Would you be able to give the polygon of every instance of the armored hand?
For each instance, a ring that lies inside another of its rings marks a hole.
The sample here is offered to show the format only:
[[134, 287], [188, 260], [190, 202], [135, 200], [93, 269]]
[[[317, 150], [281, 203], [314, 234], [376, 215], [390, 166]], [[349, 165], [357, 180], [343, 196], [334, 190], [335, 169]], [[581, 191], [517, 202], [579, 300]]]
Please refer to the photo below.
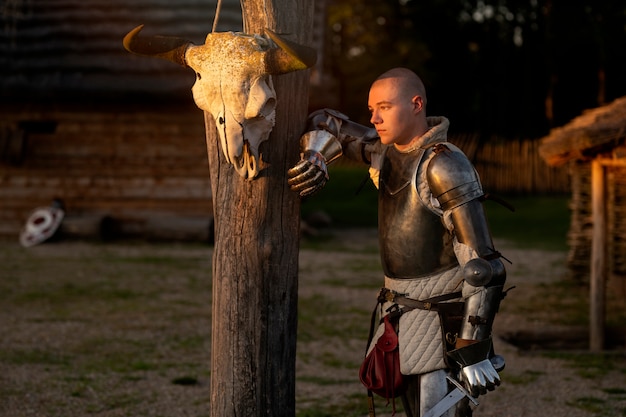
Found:
[[496, 386], [500, 386], [500, 377], [489, 359], [484, 359], [484, 360], [475, 364], [463, 367], [460, 372], [460, 378], [473, 396], [483, 395], [490, 391], [494, 390]]
[[469, 345], [456, 349], [448, 353], [461, 367], [459, 374], [459, 378], [474, 397], [485, 394], [500, 385], [500, 377], [492, 361], [489, 357], [492, 349], [492, 344], [491, 337], [482, 341], [473, 343]]
[[288, 171], [288, 182], [292, 190], [299, 192], [301, 197], [307, 196], [313, 194], [322, 188], [329, 179], [327, 165], [342, 155], [342, 147], [338, 140], [329, 132], [322, 130], [316, 130], [305, 133], [300, 139], [301, 151], [301, 159], [295, 166]]
[[319, 190], [325, 185], [329, 178], [325, 158], [318, 152], [310, 151], [306, 151], [302, 153], [300, 162], [288, 171], [288, 183], [293, 191], [297, 191], [303, 197], [313, 194]]

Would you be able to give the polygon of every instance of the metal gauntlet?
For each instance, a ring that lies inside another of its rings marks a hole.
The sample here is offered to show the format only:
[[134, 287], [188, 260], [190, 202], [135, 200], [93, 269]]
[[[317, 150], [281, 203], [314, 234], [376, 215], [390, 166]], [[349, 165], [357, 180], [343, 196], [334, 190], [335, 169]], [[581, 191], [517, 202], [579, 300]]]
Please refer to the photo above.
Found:
[[300, 139], [301, 154], [301, 158], [300, 162], [288, 171], [288, 183], [293, 191], [297, 191], [302, 197], [313, 194], [324, 186], [329, 179], [327, 165], [339, 158], [342, 154], [342, 150], [341, 145], [335, 136], [326, 131], [320, 130], [306, 132]]
[[300, 139], [301, 161], [288, 171], [288, 182], [292, 190], [299, 192], [303, 197], [314, 193], [323, 187], [329, 179], [327, 166], [347, 152], [349, 157], [353, 158], [355, 148], [362, 159], [366, 160], [364, 148], [366, 142], [370, 142], [378, 138], [375, 130], [350, 121], [348, 117], [339, 112], [329, 109], [323, 109], [311, 113], [309, 117], [307, 131]]

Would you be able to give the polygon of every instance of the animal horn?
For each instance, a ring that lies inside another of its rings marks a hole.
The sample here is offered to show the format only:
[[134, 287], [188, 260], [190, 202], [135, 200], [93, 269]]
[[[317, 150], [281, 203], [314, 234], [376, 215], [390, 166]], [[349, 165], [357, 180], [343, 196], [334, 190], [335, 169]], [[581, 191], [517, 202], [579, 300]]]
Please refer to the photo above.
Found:
[[138, 36], [144, 25], [140, 25], [133, 29], [124, 37], [123, 42], [124, 48], [128, 51], [135, 54], [146, 56], [162, 58], [186, 67], [185, 54], [186, 50], [191, 43], [190, 41], [181, 38], [160, 36], [142, 37]]
[[315, 49], [292, 42], [285, 39], [269, 29], [264, 29], [267, 34], [279, 47], [269, 51], [266, 60], [266, 71], [270, 74], [283, 74], [294, 71], [301, 70], [312, 67], [317, 62], [317, 54]]

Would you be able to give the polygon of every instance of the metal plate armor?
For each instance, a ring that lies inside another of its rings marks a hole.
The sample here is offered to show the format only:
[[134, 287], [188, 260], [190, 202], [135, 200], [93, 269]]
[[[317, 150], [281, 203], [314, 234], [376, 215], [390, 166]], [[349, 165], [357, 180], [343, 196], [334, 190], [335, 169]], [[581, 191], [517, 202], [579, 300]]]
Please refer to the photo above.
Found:
[[392, 146], [387, 148], [383, 155], [379, 183], [379, 234], [382, 265], [386, 276], [394, 278], [415, 278], [454, 267], [458, 264], [454, 254], [452, 236], [444, 226], [439, 215], [426, 206], [421, 200], [416, 187], [416, 178], [418, 170], [424, 159], [425, 149], [419, 148], [407, 153], [400, 152]]

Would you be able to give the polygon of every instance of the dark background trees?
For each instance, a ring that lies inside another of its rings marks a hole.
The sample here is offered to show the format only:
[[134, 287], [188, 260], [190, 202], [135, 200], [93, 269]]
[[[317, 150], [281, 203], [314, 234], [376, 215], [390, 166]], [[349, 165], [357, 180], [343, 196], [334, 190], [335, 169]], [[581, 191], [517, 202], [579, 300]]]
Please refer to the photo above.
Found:
[[536, 137], [544, 135], [552, 127], [560, 126], [586, 109], [604, 104], [626, 93], [626, 66], [624, 54], [626, 50], [626, 3], [615, 1], [569, 0], [491, 0], [479, 1], [457, 0], [397, 0], [381, 2], [368, 0], [335, 0], [328, 8], [328, 68], [338, 79], [339, 104], [342, 110], [360, 123], [368, 123], [366, 104], [369, 85], [378, 74], [394, 66], [406, 66], [418, 72], [426, 83], [429, 94], [429, 114], [446, 115], [452, 120], [452, 130], [478, 132], [486, 137], [493, 134], [508, 137]]

